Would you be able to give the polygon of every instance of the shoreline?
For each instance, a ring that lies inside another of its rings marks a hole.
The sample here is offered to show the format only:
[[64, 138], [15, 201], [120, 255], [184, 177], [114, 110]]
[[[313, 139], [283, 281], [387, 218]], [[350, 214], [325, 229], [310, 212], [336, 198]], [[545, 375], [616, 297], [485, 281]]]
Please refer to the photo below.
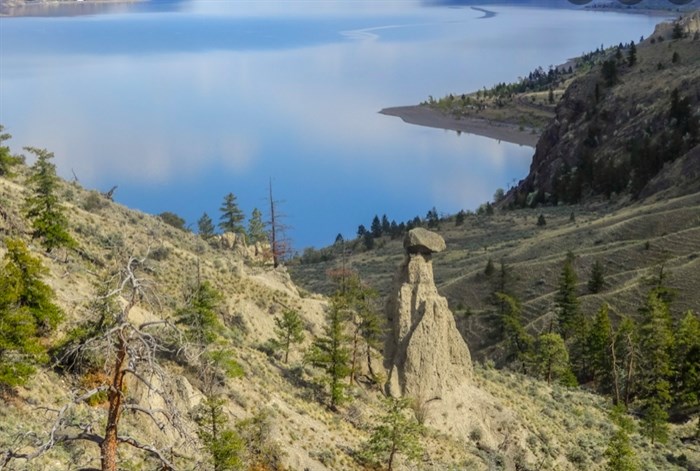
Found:
[[23, 17], [32, 17], [53, 16], [51, 9], [62, 8], [75, 9], [69, 14], [57, 16], [73, 16], [76, 14], [93, 14], [95, 11], [83, 11], [110, 5], [130, 4], [147, 2], [150, 0], [41, 0], [29, 3], [23, 1], [11, 0], [0, 0], [0, 17], [4, 18]]
[[424, 105], [412, 105], [384, 108], [378, 112], [383, 115], [397, 117], [406, 123], [421, 126], [467, 133], [524, 146], [535, 148], [541, 133], [533, 134], [530, 128], [520, 129], [520, 125], [477, 118], [465, 118], [457, 119]]

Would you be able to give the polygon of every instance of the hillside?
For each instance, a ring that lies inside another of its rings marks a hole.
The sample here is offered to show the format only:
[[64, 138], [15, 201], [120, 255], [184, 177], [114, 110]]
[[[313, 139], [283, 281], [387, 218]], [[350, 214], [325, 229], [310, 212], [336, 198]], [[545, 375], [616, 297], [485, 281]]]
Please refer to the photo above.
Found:
[[[537, 145], [529, 173], [515, 188], [511, 189], [502, 204], [520, 207], [542, 203], [555, 204], [559, 202], [575, 203], [602, 195], [625, 194], [634, 198], [645, 197], [661, 189], [675, 187], [682, 192], [687, 185], [690, 191], [698, 191], [697, 147], [700, 142], [700, 98], [700, 12], [694, 11], [674, 23], [661, 23], [653, 34], [637, 45], [632, 42], [611, 50], [594, 67], [571, 82], [556, 107], [555, 118], [544, 131]], [[687, 171], [678, 173], [676, 166], [684, 167]]]
[[[334, 410], [327, 407], [324, 381], [320, 370], [303, 361], [296, 346], [287, 365], [266, 343], [274, 336], [275, 319], [290, 308], [301, 314], [305, 339], [301, 346], [306, 350], [314, 338], [323, 334], [328, 299], [297, 289], [283, 268], [273, 269], [265, 258], [241, 244], [207, 243], [193, 234], [170, 227], [158, 218], [125, 208], [74, 183], [59, 182], [57, 195], [67, 214], [69, 232], [78, 244], [76, 249], [57, 248], [48, 253], [29, 237], [30, 226], [22, 211], [30, 169], [21, 165], [13, 178], [0, 177], [0, 230], [3, 240], [0, 256], [5, 257], [10, 239], [20, 239], [48, 271], [42, 278], [54, 291], [66, 318], [43, 343], [57, 346], [66, 341], [73, 328], [95, 318], [95, 302], [104, 288], [115, 286], [110, 274], [123, 274], [117, 280], [139, 280], [142, 296], [133, 297], [121, 290], [115, 301], [119, 309], [127, 309], [126, 330], [136, 332], [150, 325], [173, 325], [193, 283], [208, 282], [222, 294], [222, 305], [215, 311], [219, 326], [215, 344], [233, 353], [244, 374], [237, 379], [219, 375], [214, 383], [207, 381], [205, 355], [190, 355], [192, 346], [170, 335], [160, 350], [142, 349], [128, 363], [135, 369], [146, 357], [153, 362], [144, 364], [151, 380], [141, 385], [136, 375], [126, 382], [122, 394], [128, 407], [121, 424], [121, 434], [141, 443], [141, 450], [120, 446], [119, 469], [155, 469], [154, 448], [177, 469], [212, 469], [195, 418], [214, 390], [220, 400], [224, 423], [249, 435], [245, 446], [262, 443], [265, 455], [249, 455], [243, 469], [367, 469], [359, 455], [379, 417], [385, 413], [379, 386], [367, 378], [348, 389], [349, 400]], [[606, 459], [604, 453], [614, 429], [608, 417], [609, 407], [602, 397], [556, 384], [550, 385], [513, 372], [501, 372], [476, 363], [473, 375], [474, 395], [452, 405], [452, 409], [434, 417], [429, 406], [415, 409], [430, 427], [420, 437], [425, 449], [414, 464], [399, 458], [394, 469], [565, 469], [603, 469]], [[106, 409], [105, 397], [89, 393], [91, 387], [102, 388], [113, 370], [111, 360], [100, 363], [98, 358], [113, 359], [108, 348], [92, 359], [77, 359], [84, 368], [48, 362], [24, 385], [2, 389], [0, 413], [0, 469], [94, 469], [99, 467], [99, 449], [93, 443], [104, 428]], [[697, 443], [689, 442], [695, 424], [674, 425], [668, 445], [653, 444], [634, 431], [631, 443], [644, 469], [680, 469], [700, 459]], [[485, 254], [470, 255], [452, 248], [466, 245], [478, 252], [481, 239], [461, 229], [447, 232], [448, 250], [435, 260], [441, 292], [453, 292], [456, 285], [446, 285], [443, 268], [465, 263], [464, 282], [481, 269]], [[697, 216], [695, 196], [660, 204], [659, 209], [677, 208], [679, 219], [672, 233], [651, 238], [652, 254], [676, 242], [683, 253], [698, 224], [682, 222], [683, 207]], [[538, 250], [574, 243], [576, 232], [563, 228], [544, 230], [552, 237], [539, 237], [523, 246], [513, 260], [530, 260]], [[627, 212], [596, 223], [591, 216], [580, 215], [578, 223], [614, 238], [625, 233]], [[466, 438], [438, 425], [445, 416], [474, 425]], [[505, 235], [486, 249], [495, 255], [511, 251], [513, 242]], [[496, 229], [495, 224], [510, 224], [509, 219], [474, 220], [464, 227]], [[674, 268], [697, 272], [696, 258], [683, 263], [679, 257]], [[388, 277], [398, 264], [391, 260], [374, 273]], [[522, 234], [529, 233], [530, 212], [510, 217], [522, 220]], [[20, 457], [40, 450], [47, 443], [47, 451], [28, 461]], [[181, 335], [192, 334], [192, 327], [174, 323]], [[159, 419], [154, 423], [138, 411], [149, 410]], [[137, 336], [149, 347], [156, 336]], [[589, 250], [613, 249], [606, 241]], [[559, 223], [553, 212], [549, 228]], [[485, 411], [508, 420], [485, 417]], [[691, 237], [678, 240], [686, 231]], [[64, 419], [55, 427], [57, 415]], [[641, 208], [640, 217], [650, 208]]]
[[[661, 194], [652, 199], [632, 205], [619, 205], [609, 202], [599, 202], [595, 204], [498, 211], [493, 216], [469, 214], [462, 225], [456, 226], [454, 217], [442, 220], [438, 231], [445, 239], [450, 249], [446, 254], [436, 254], [435, 274], [438, 287], [447, 297], [473, 354], [480, 360], [493, 357], [497, 310], [490, 301], [498, 277], [483, 275], [490, 258], [498, 271], [501, 260], [509, 266], [513, 274], [511, 289], [521, 300], [527, 324], [536, 332], [546, 326], [554, 311], [554, 298], [563, 262], [570, 250], [576, 257], [575, 265], [579, 278], [578, 293], [585, 310], [592, 314], [604, 300], [610, 304], [617, 315], [635, 315], [649, 286], [648, 279], [654, 277], [663, 265], [678, 293], [673, 310], [678, 315], [688, 309], [698, 309], [700, 296], [696, 288], [700, 283], [700, 192], [670, 199]], [[389, 290], [393, 267], [398, 264], [402, 256], [401, 241], [384, 237], [373, 251], [364, 251], [358, 245], [344, 263], [357, 272], [384, 295]], [[310, 291], [328, 292], [330, 286], [324, 273], [343, 264], [340, 248], [336, 247], [333, 261], [291, 266], [293, 279]], [[588, 294], [586, 286], [595, 260], [604, 264], [606, 288], [597, 294]], [[545, 215], [546, 227], [536, 226], [539, 214]]]

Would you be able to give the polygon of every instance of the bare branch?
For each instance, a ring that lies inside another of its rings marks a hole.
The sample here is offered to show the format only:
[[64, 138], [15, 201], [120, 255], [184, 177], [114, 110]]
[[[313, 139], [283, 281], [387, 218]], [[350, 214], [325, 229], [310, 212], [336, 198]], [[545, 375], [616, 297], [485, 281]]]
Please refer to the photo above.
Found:
[[[49, 432], [49, 435], [46, 441], [33, 451], [28, 453], [22, 453], [15, 450], [6, 450], [0, 459], [0, 469], [3, 469], [12, 459], [19, 459], [30, 460], [38, 457], [45, 453], [52, 448], [58, 443], [70, 440], [81, 439], [78, 437], [74, 437], [58, 435], [59, 431], [65, 424], [65, 416], [71, 407], [85, 401], [95, 394], [109, 389], [109, 386], [100, 386], [86, 392], [75, 398], [58, 410], [45, 409], [52, 412], [56, 412], [57, 416]], [[33, 433], [27, 433], [22, 437], [28, 437], [34, 435]], [[16, 442], [22, 443], [21, 439]], [[19, 445], [17, 449], [21, 448]]]
[[143, 444], [139, 442], [135, 439], [131, 437], [126, 437], [120, 436], [118, 438], [118, 442], [128, 444], [136, 448], [146, 451], [150, 453], [158, 459], [164, 466], [166, 470], [172, 471], [176, 470], [175, 466], [164, 456], [163, 451], [156, 448], [150, 445]]
[[169, 422], [171, 419], [170, 415], [167, 410], [161, 409], [150, 409], [146, 408], [133, 404], [124, 404], [124, 409], [140, 412], [144, 414], [149, 416], [159, 429], [159, 430], [164, 431], [166, 424], [159, 420], [156, 416], [156, 414], [162, 414]]

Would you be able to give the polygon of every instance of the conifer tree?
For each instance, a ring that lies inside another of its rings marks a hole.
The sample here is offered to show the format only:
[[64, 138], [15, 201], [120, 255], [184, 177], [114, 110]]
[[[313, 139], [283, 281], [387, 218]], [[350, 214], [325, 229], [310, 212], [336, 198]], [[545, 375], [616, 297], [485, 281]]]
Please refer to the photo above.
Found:
[[67, 231], [68, 221], [56, 194], [58, 189], [58, 179], [54, 164], [49, 161], [55, 156], [46, 150], [30, 147], [24, 148], [38, 158], [32, 168], [32, 173], [28, 180], [28, 184], [32, 191], [26, 200], [26, 215], [32, 222], [32, 237], [41, 239], [42, 245], [48, 253], [57, 248], [61, 247], [72, 248], [77, 244]]
[[8, 133], [4, 133], [4, 126], [0, 125], [0, 177], [8, 177], [12, 176], [12, 167], [22, 162], [22, 158], [20, 157], [11, 155], [10, 148], [3, 143], [13, 137]]
[[376, 214], [374, 218], [372, 221], [370, 230], [371, 234], [374, 238], [378, 238], [382, 236], [382, 225], [378, 216]]
[[0, 271], [0, 389], [25, 384], [35, 369], [35, 365], [47, 359], [45, 343], [42, 339], [56, 328], [63, 316], [62, 310], [53, 302], [54, 292], [40, 278], [49, 272], [41, 264], [40, 260], [32, 256], [22, 240], [9, 238], [4, 241], [7, 249]]
[[248, 229], [247, 233], [248, 239], [248, 243], [253, 244], [266, 242], [268, 238], [262, 218], [262, 214], [260, 210], [256, 208], [254, 208], [248, 222]]
[[378, 424], [373, 427], [370, 437], [364, 447], [362, 455], [372, 463], [381, 463], [389, 471], [394, 469], [396, 456], [401, 455], [411, 462], [418, 459], [422, 453], [422, 446], [420, 442], [422, 427], [416, 420], [408, 414], [409, 403], [406, 398], [387, 398], [386, 403], [387, 413], [380, 418]]
[[567, 257], [564, 264], [560, 277], [558, 289], [555, 299], [558, 313], [558, 319], [559, 331], [565, 340], [574, 334], [582, 319], [579, 307], [579, 301], [576, 294], [577, 277], [574, 269], [572, 257]]
[[571, 371], [569, 360], [569, 356], [564, 341], [560, 335], [556, 333], [547, 333], [539, 336], [535, 344], [534, 362], [539, 375], [550, 384], [553, 380], [557, 380], [562, 384], [568, 386], [572, 386], [576, 385], [576, 380]]
[[238, 206], [236, 202], [236, 196], [232, 193], [228, 193], [224, 198], [224, 200], [220, 209], [221, 214], [220, 218], [219, 227], [223, 232], [227, 232], [238, 233], [243, 231], [243, 228], [241, 224], [244, 219], [243, 213]]
[[658, 441], [665, 444], [668, 434], [668, 410], [672, 401], [670, 382], [673, 374], [672, 356], [674, 345], [673, 327], [668, 304], [663, 300], [661, 292], [657, 288], [650, 290], [645, 304], [640, 310], [642, 317], [642, 323], [640, 329], [640, 350], [642, 354], [640, 368], [640, 392], [643, 403], [642, 410], [642, 433], [651, 439], [652, 443]]
[[329, 405], [333, 410], [345, 400], [344, 390], [346, 386], [343, 380], [350, 374], [350, 354], [347, 347], [348, 339], [346, 331], [346, 312], [347, 307], [346, 302], [342, 297], [336, 295], [331, 300], [327, 315], [327, 324], [324, 328], [324, 335], [316, 339], [307, 355], [307, 359], [312, 365], [322, 368], [325, 373], [325, 381], [329, 388]]
[[614, 342], [614, 346], [611, 352], [614, 356], [612, 360], [614, 367], [613, 372], [615, 400], [618, 405], [622, 400], [627, 407], [636, 393], [640, 360], [638, 327], [631, 318], [625, 317], [620, 323], [613, 338]]
[[673, 325], [668, 304], [663, 301], [657, 289], [652, 289], [649, 293], [645, 304], [640, 310], [642, 321], [640, 329], [640, 349], [642, 353], [640, 369], [640, 386], [642, 398], [653, 398], [659, 406], [665, 409], [670, 405], [671, 399], [670, 382], [673, 372], [672, 358], [674, 343]]
[[637, 60], [637, 50], [634, 42], [633, 40], [630, 44], [628, 52], [627, 62], [630, 67], [634, 66], [636, 64]]
[[507, 344], [506, 362], [515, 361], [519, 363], [523, 372], [526, 372], [526, 366], [531, 359], [534, 340], [531, 335], [526, 332], [522, 324], [521, 313], [521, 306], [519, 302], [515, 297], [502, 293], [497, 293], [498, 298], [505, 304], [506, 308], [501, 318], [501, 328], [503, 337]]
[[668, 420], [669, 416], [665, 405], [661, 399], [653, 398], [649, 398], [644, 401], [642, 409], [641, 430], [642, 435], [650, 439], [652, 444], [658, 442], [664, 444], [668, 442], [669, 429]]
[[455, 218], [455, 226], [460, 226], [464, 224], [466, 216], [466, 214], [464, 210], [460, 210], [457, 214]]
[[354, 273], [345, 278], [335, 295], [342, 298], [346, 316], [350, 329], [350, 362], [349, 383], [354, 384], [360, 363], [360, 358], [365, 356], [370, 374], [375, 375], [371, 370], [371, 359], [372, 349], [379, 349], [384, 338], [384, 322], [376, 306], [377, 292], [364, 284], [358, 275]]
[[590, 355], [586, 360], [590, 362], [590, 368], [593, 378], [598, 384], [600, 389], [604, 392], [608, 392], [614, 380], [612, 378], [614, 366], [612, 360], [616, 357], [612, 351], [613, 345], [613, 330], [609, 315], [609, 306], [605, 302], [599, 309], [593, 322], [588, 337], [588, 351]]
[[618, 406], [613, 411], [611, 418], [616, 426], [616, 429], [609, 441], [605, 454], [607, 461], [606, 471], [637, 471], [639, 468], [634, 451], [631, 445], [629, 435], [632, 431], [633, 425], [632, 421], [627, 417], [623, 409]]
[[205, 347], [213, 342], [216, 338], [222, 327], [218, 317], [217, 311], [223, 299], [222, 294], [217, 290], [213, 286], [209, 281], [199, 281], [189, 289], [186, 301], [186, 306], [177, 311], [176, 318], [179, 324], [187, 325], [189, 329], [188, 339], [201, 347]]
[[485, 267], [484, 271], [484, 275], [488, 277], [492, 276], [495, 271], [495, 269], [492, 258], [489, 258]]
[[688, 406], [695, 406], [700, 404], [700, 315], [688, 310], [680, 322], [676, 334], [676, 340], [674, 356], [674, 363], [676, 367], [676, 373], [674, 381], [674, 396], [681, 405]]
[[439, 229], [439, 216], [436, 208], [434, 207], [430, 210], [429, 210], [426, 216], [426, 221], [429, 228]]
[[276, 326], [275, 331], [277, 338], [275, 345], [282, 349], [284, 353], [284, 363], [288, 363], [288, 358], [291, 347], [295, 344], [301, 343], [304, 338], [303, 326], [302, 319], [296, 311], [291, 309], [286, 309], [281, 318], [276, 318], [275, 321]]
[[381, 220], [382, 226], [382, 233], [385, 235], [389, 235], [391, 230], [391, 224], [386, 215], [385, 213], [382, 217], [382, 222]]
[[602, 264], [597, 260], [593, 264], [591, 275], [587, 285], [589, 293], [597, 293], [601, 291], [605, 284], [604, 272]]
[[227, 418], [223, 410], [224, 400], [219, 397], [205, 398], [198, 408], [197, 421], [199, 427], [198, 435], [210, 457], [213, 471], [235, 471], [243, 469], [243, 461], [244, 443], [237, 431], [229, 427]]
[[213, 221], [205, 211], [197, 222], [198, 226], [198, 232], [201, 238], [207, 241], [211, 240], [215, 233], [215, 227]]

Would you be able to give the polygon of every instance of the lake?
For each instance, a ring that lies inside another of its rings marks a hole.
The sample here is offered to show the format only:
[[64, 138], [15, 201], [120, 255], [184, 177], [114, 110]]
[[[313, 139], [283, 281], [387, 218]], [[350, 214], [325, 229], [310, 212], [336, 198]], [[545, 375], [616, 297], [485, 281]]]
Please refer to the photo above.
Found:
[[471, 135], [414, 126], [377, 112], [384, 107], [414, 104], [433, 96], [472, 91], [504, 81], [513, 81], [539, 66], [547, 67], [600, 46], [636, 40], [651, 33], [660, 18], [642, 15], [530, 7], [488, 6], [495, 16], [468, 7], [408, 1], [231, 1], [181, 0], [151, 4], [81, 5], [81, 10], [52, 7], [39, 12], [48, 15], [0, 19], [0, 121], [13, 136], [9, 144], [16, 153], [24, 146], [44, 147], [55, 153], [59, 174], [69, 179], [75, 174], [83, 186], [104, 191], [117, 184], [115, 201], [151, 213], [174, 211], [193, 225], [205, 210], [215, 221], [224, 195], [232, 191], [248, 216], [255, 206], [265, 210], [268, 183], [271, 178], [296, 249], [331, 244], [338, 233], [353, 238], [359, 224], [369, 225], [375, 213], [402, 222], [435, 208], [442, 214], [473, 208], [490, 199], [497, 188], [505, 188], [526, 175], [534, 149]]

